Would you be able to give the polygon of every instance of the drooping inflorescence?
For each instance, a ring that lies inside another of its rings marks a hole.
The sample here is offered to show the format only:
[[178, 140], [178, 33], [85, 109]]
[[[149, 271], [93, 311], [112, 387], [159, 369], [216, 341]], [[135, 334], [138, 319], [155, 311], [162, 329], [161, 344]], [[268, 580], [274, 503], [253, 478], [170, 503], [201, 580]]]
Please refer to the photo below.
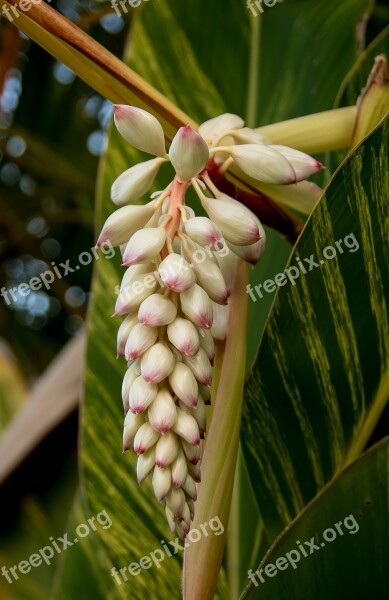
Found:
[[[123, 450], [133, 449], [138, 454], [137, 475], [139, 484], [150, 474], [155, 495], [164, 507], [170, 528], [185, 539], [193, 519], [196, 483], [200, 482], [200, 440], [206, 432], [206, 405], [210, 403], [215, 339], [224, 339], [227, 333], [228, 305], [235, 263], [240, 258], [252, 264], [257, 262], [265, 247], [265, 232], [258, 218], [241, 203], [218, 190], [206, 171], [210, 160], [224, 172], [234, 163], [251, 177], [270, 184], [292, 184], [319, 170], [322, 166], [310, 156], [286, 147], [272, 145], [255, 131], [245, 127], [239, 116], [226, 114], [206, 122], [196, 132], [188, 126], [180, 128], [166, 153], [164, 132], [158, 120], [144, 110], [118, 104], [115, 108], [115, 123], [122, 136], [133, 146], [156, 157], [127, 169], [113, 184], [111, 196], [114, 203], [121, 207], [107, 219], [97, 243], [100, 247], [108, 243], [121, 247], [123, 263], [126, 267], [115, 309], [115, 316], [126, 315], [118, 331], [117, 354], [125, 357], [128, 366], [123, 382], [122, 395], [125, 414]], [[144, 205], [132, 204], [148, 192], [161, 166], [169, 160], [176, 173], [170, 184]], [[193, 187], [207, 216], [196, 216], [186, 202], [188, 187]]]

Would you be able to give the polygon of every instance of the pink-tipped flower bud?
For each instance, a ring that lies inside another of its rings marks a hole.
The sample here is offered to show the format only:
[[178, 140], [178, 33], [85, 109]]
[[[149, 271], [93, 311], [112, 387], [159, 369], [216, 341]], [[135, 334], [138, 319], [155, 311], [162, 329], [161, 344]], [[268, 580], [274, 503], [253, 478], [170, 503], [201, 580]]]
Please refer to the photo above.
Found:
[[118, 331], [117, 338], [117, 356], [124, 356], [125, 348], [129, 334], [134, 326], [136, 325], [138, 321], [136, 315], [128, 315], [123, 321]]
[[156, 397], [148, 410], [148, 419], [151, 426], [160, 433], [163, 434], [170, 430], [174, 425], [177, 419], [177, 407], [172, 397], [168, 391], [163, 389], [158, 392]]
[[183, 183], [190, 180], [198, 175], [205, 167], [209, 158], [209, 149], [204, 139], [189, 126], [185, 126], [180, 128], [173, 139], [169, 152], [169, 156], [172, 164], [176, 172], [178, 180]]
[[195, 501], [197, 498], [197, 491], [195, 482], [192, 477], [189, 474], [183, 486], [182, 485], [183, 489], [187, 495]]
[[175, 424], [173, 428], [173, 431], [187, 442], [195, 446], [199, 445], [200, 441], [200, 435], [198, 426], [196, 421], [194, 417], [184, 412], [180, 408], [177, 411], [177, 419]]
[[215, 346], [213, 337], [211, 331], [206, 329], [199, 329], [199, 337], [201, 346], [204, 350], [211, 364], [213, 364], [215, 351]]
[[164, 285], [168, 288], [176, 292], [182, 292], [188, 290], [195, 282], [195, 275], [191, 266], [183, 257], [176, 253], [172, 253], [167, 256], [160, 264], [158, 269], [159, 275]]
[[193, 465], [197, 465], [199, 463], [200, 459], [200, 454], [201, 454], [199, 445], [195, 446], [187, 442], [183, 439], [180, 441], [185, 455], [189, 463]]
[[180, 294], [181, 309], [186, 316], [194, 323], [200, 327], [207, 329], [212, 326], [213, 318], [213, 313], [211, 300], [203, 288], [196, 284], [194, 284], [190, 289]]
[[183, 490], [172, 487], [167, 495], [165, 499], [166, 500], [166, 504], [170, 509], [173, 513], [175, 517], [181, 517], [183, 514], [186, 501], [185, 495]]
[[156, 446], [156, 450], [155, 461], [158, 467], [162, 468], [172, 464], [176, 461], [178, 457], [181, 450], [177, 435], [171, 431], [168, 431], [162, 435], [158, 441]]
[[104, 225], [96, 244], [98, 246], [105, 246], [109, 243], [113, 246], [119, 246], [128, 242], [129, 239], [135, 232], [144, 227], [153, 215], [156, 209], [155, 202], [151, 202], [141, 206], [136, 205], [132, 206], [125, 206], [117, 210], [109, 216]]
[[201, 346], [199, 350], [195, 356], [191, 357], [183, 357], [184, 362], [192, 371], [196, 379], [205, 386], [210, 386], [212, 382], [212, 369], [210, 361], [206, 353]]
[[184, 452], [180, 446], [179, 453], [174, 461], [171, 466], [172, 479], [172, 483], [174, 487], [178, 488], [182, 486], [186, 479], [188, 472], [188, 467]]
[[164, 157], [166, 154], [164, 133], [161, 125], [157, 119], [152, 115], [144, 110], [136, 107], [124, 105], [115, 105], [114, 110], [114, 119], [116, 127], [122, 136], [133, 146], [138, 149], [153, 155]]
[[123, 435], [123, 451], [125, 452], [133, 447], [135, 438], [139, 430], [145, 423], [145, 419], [144, 415], [136, 415], [129, 411], [125, 417]]
[[197, 405], [198, 385], [193, 373], [189, 367], [179, 361], [175, 366], [169, 377], [169, 382], [173, 391], [180, 400], [187, 406], [194, 409]]
[[157, 290], [159, 286], [155, 274], [151, 273], [145, 273], [147, 274], [140, 275], [136, 277], [129, 283], [121, 289], [115, 305], [115, 311], [114, 315], [118, 316], [132, 312], [138, 309], [143, 301]]
[[139, 455], [137, 462], [137, 480], [139, 484], [142, 483], [149, 474], [155, 465], [155, 447], [153, 447], [143, 454]]
[[117, 206], [121, 206], [127, 203], [136, 201], [144, 195], [149, 190], [152, 185], [161, 165], [166, 161], [162, 158], [157, 158], [137, 164], [124, 172], [116, 179], [111, 188], [111, 199]]
[[248, 175], [265, 183], [276, 184], [291, 184], [296, 182], [296, 174], [290, 162], [279, 152], [273, 148], [267, 145], [255, 144], [244, 144], [240, 145], [234, 145], [230, 147], [230, 154], [238, 166]]
[[154, 469], [153, 474], [152, 483], [155, 495], [160, 502], [164, 499], [169, 492], [171, 488], [171, 470], [169, 466], [160, 469], [157, 465]]
[[254, 243], [260, 239], [262, 235], [263, 229], [257, 217], [244, 205], [225, 194], [221, 194], [217, 199], [213, 199], [206, 197], [202, 197], [202, 203], [204, 208], [212, 220], [216, 222], [220, 229], [226, 241], [239, 245], [246, 245]]
[[322, 163], [321, 163], [309, 155], [289, 147], [280, 145], [270, 145], [269, 147], [281, 153], [289, 162], [292, 166], [296, 174], [296, 181], [300, 181], [305, 179], [311, 175], [320, 171], [323, 167]]
[[196, 275], [199, 283], [211, 299], [220, 304], [226, 304], [228, 300], [229, 294], [223, 276], [219, 267], [211, 260], [209, 258], [203, 257], [202, 262], [193, 262]]
[[201, 397], [199, 394], [197, 406], [192, 412], [192, 415], [195, 419], [199, 427], [199, 430], [201, 434], [205, 433], [206, 431], [206, 407], [204, 401]]
[[142, 355], [141, 360], [141, 372], [145, 380], [149, 383], [158, 383], [170, 375], [175, 366], [176, 362], [173, 354], [166, 343], [162, 342], [157, 342]]
[[[134, 443], [134, 450], [138, 455], [142, 454], [147, 451], [156, 444], [160, 436], [160, 435], [150, 424], [146, 422], [140, 427], [135, 436]], [[144, 415], [134, 415], [138, 417], [142, 417]]]
[[126, 249], [123, 255], [123, 264], [129, 266], [144, 262], [148, 262], [156, 257], [161, 252], [166, 240], [166, 230], [162, 227], [158, 227], [154, 228], [147, 228], [140, 230], [133, 234], [126, 247]]
[[188, 471], [191, 476], [196, 483], [200, 483], [201, 481], [201, 469], [199, 461], [197, 464], [189, 464], [188, 467]]
[[222, 242], [222, 235], [220, 230], [215, 223], [206, 217], [195, 217], [188, 220], [185, 224], [185, 231], [191, 240], [202, 246], [218, 244]]
[[160, 294], [153, 294], [146, 299], [140, 306], [138, 313], [138, 318], [140, 322], [146, 325], [157, 327], [161, 326], [168, 325], [175, 320], [177, 313], [177, 307], [173, 301]]
[[135, 360], [140, 357], [143, 353], [155, 343], [158, 337], [158, 328], [151, 327], [138, 323], [137, 323], [130, 332], [125, 349], [125, 354], [126, 360], [130, 361]]
[[185, 356], [192, 356], [197, 353], [200, 343], [198, 331], [191, 321], [180, 317], [178, 317], [167, 327], [167, 335], [170, 342]]
[[129, 397], [129, 407], [132, 412], [136, 414], [145, 412], [155, 398], [158, 392], [158, 386], [155, 384], [150, 384], [146, 382], [142, 376], [138, 376], [133, 382], [130, 388]]
[[133, 383], [139, 375], [140, 364], [136, 360], [136, 363], [132, 364], [127, 370], [123, 379], [122, 386], [122, 400], [125, 414], [129, 411], [129, 395], [131, 387]]
[[211, 392], [210, 388], [203, 385], [199, 383], [198, 385], [199, 395], [204, 401], [206, 406], [211, 405]]
[[239, 257], [246, 262], [255, 266], [262, 255], [265, 249], [266, 245], [266, 236], [263, 230], [263, 237], [259, 240], [253, 244], [245, 246], [240, 246], [228, 243], [229, 247], [234, 254]]

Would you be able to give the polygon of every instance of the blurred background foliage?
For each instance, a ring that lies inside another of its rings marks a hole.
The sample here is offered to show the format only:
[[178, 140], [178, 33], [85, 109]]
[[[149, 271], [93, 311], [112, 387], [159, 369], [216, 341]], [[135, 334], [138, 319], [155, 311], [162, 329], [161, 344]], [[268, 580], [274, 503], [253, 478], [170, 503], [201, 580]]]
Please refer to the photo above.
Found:
[[[55, 60], [2, 17], [0, 23], [0, 288], [12, 288], [31, 279], [55, 263], [76, 262], [80, 253], [87, 251], [94, 245], [94, 196], [99, 158], [106, 147], [106, 127], [112, 115], [111, 104], [75, 76], [67, 67]], [[10, 306], [0, 300], [0, 433], [24, 402], [29, 389], [68, 340], [82, 331], [90, 296], [93, 263], [54, 283], [50, 290], [33, 291]], [[14, 565], [45, 543], [49, 537], [63, 534], [77, 485], [77, 415], [73, 415], [62, 427], [54, 431], [1, 490], [3, 511], [0, 516], [0, 564]], [[55, 0], [50, 4], [117, 56], [121, 57], [131, 26], [133, 10], [119, 18], [108, 1]], [[49, 598], [56, 565], [37, 569], [16, 589], [0, 580], [0, 597], [5, 600], [24, 600]], [[360, 54], [389, 23], [388, 0], [378, 0], [369, 19], [359, 24]]]

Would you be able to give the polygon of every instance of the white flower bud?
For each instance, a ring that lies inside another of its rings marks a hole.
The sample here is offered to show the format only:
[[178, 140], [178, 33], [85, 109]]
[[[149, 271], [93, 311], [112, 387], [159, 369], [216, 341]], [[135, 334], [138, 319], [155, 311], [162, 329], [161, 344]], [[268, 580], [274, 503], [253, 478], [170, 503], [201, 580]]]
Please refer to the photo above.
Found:
[[173, 139], [169, 152], [169, 156], [172, 164], [176, 172], [178, 180], [182, 183], [188, 181], [200, 173], [205, 167], [209, 158], [209, 149], [204, 139], [189, 126], [185, 126], [180, 128]]
[[144, 195], [150, 188], [159, 170], [165, 159], [161, 158], [156, 158], [151, 160], [137, 164], [124, 172], [116, 179], [111, 188], [111, 199], [117, 206], [121, 206], [127, 203], [136, 201]]
[[215, 351], [215, 346], [213, 337], [211, 331], [206, 329], [199, 329], [199, 337], [201, 346], [204, 350], [211, 364], [213, 364]]
[[229, 306], [222, 306], [213, 302], [213, 313], [214, 317], [213, 324], [211, 329], [211, 333], [214, 339], [219, 340], [224, 340], [226, 337], [228, 329], [229, 311]]
[[229, 296], [228, 291], [223, 276], [219, 267], [211, 260], [209, 258], [203, 257], [202, 262], [193, 262], [198, 282], [212, 300], [221, 304], [226, 304]]
[[164, 133], [161, 124], [154, 116], [142, 109], [131, 106], [123, 105], [115, 105], [114, 115], [115, 125], [122, 136], [134, 147], [150, 154], [163, 157], [166, 155]]
[[147, 274], [140, 275], [134, 278], [131, 282], [121, 289], [115, 305], [115, 311], [114, 316], [118, 316], [135, 311], [145, 299], [156, 291], [159, 286], [155, 274], [151, 273], [145, 273]]
[[127, 268], [124, 272], [121, 283], [120, 290], [121, 291], [138, 276], [148, 273], [152, 273], [156, 266], [151, 263], [144, 263], [142, 264], [138, 264]]
[[198, 332], [196, 328], [191, 321], [180, 317], [178, 317], [171, 323], [170, 323], [167, 329], [167, 335], [170, 342], [183, 354], [187, 356], [192, 356], [198, 352], [200, 342]]
[[154, 400], [157, 394], [158, 390], [158, 386], [155, 384], [150, 384], [146, 382], [142, 376], [138, 376], [134, 381], [131, 386], [129, 394], [129, 407], [132, 412], [136, 414], [144, 412]]
[[213, 318], [212, 303], [207, 293], [199, 285], [195, 284], [189, 289], [180, 294], [181, 309], [186, 316], [193, 322], [200, 327], [208, 329], [212, 326]]
[[172, 464], [176, 461], [178, 457], [181, 450], [177, 435], [171, 431], [168, 431], [162, 435], [158, 441], [156, 447], [156, 452], [155, 461], [158, 467], [162, 468]]
[[170, 490], [165, 499], [166, 500], [166, 504], [170, 509], [176, 517], [181, 517], [184, 511], [184, 507], [186, 503], [186, 500], [184, 492], [182, 489], [177, 489], [173, 487]]
[[173, 322], [177, 314], [177, 308], [174, 302], [161, 294], [154, 294], [145, 299], [140, 306], [138, 313], [138, 318], [140, 322], [146, 325], [157, 327], [167, 325]]
[[216, 222], [220, 229], [226, 241], [239, 245], [247, 245], [255, 242], [261, 238], [262, 231], [262, 227], [258, 219], [249, 209], [239, 202], [231, 198], [225, 194], [221, 194], [217, 199], [214, 199], [203, 196], [202, 203], [204, 208], [212, 220]]
[[259, 240], [253, 244], [245, 246], [240, 246], [229, 243], [228, 244], [229, 247], [234, 254], [238, 256], [246, 262], [255, 266], [262, 255], [265, 249], [266, 245], [266, 236], [263, 230], [263, 237]]
[[242, 127], [239, 131], [235, 132], [233, 137], [240, 143], [249, 144], [263, 144], [267, 145], [271, 143], [268, 139], [259, 133], [255, 130], [247, 127]]
[[242, 128], [244, 125], [244, 121], [237, 115], [229, 113], [226, 113], [209, 120], [200, 125], [198, 132], [205, 140], [211, 144], [213, 144], [219, 140], [223, 133], [228, 131]]
[[168, 506], [165, 506], [165, 512], [171, 534], [175, 532], [176, 523], [175, 520], [175, 517], [173, 513], [169, 508]]
[[197, 405], [198, 385], [191, 369], [186, 365], [180, 362], [176, 364], [172, 372], [169, 377], [169, 382], [173, 391], [182, 402], [187, 406], [194, 409]]
[[125, 413], [127, 413], [129, 408], [129, 395], [131, 387], [133, 383], [139, 375], [138, 370], [140, 365], [137, 360], [136, 363], [132, 364], [127, 370], [123, 379], [122, 386], [122, 400]]
[[276, 184], [291, 184], [296, 182], [296, 174], [290, 162], [279, 152], [272, 147], [267, 145], [255, 144], [230, 145], [230, 154], [238, 166], [248, 175], [265, 183]]
[[171, 488], [171, 470], [169, 466], [164, 468], [160, 468], [156, 466], [154, 469], [153, 474], [152, 483], [155, 495], [160, 502], [166, 497]]
[[141, 372], [145, 380], [149, 383], [158, 383], [167, 377], [174, 369], [176, 362], [173, 354], [165, 342], [157, 342], [142, 355], [141, 360]]
[[201, 346], [199, 350], [195, 356], [191, 357], [184, 357], [183, 359], [185, 364], [191, 369], [197, 380], [201, 383], [206, 386], [210, 386], [212, 382], [212, 368], [209, 360], [206, 353]]
[[[176, 534], [177, 532], [179, 538], [183, 541], [185, 540], [190, 530], [190, 521], [187, 522], [183, 519], [178, 522], [176, 522]], [[190, 519], [190, 513], [189, 509], [187, 505], [185, 505], [184, 512], [184, 514], [188, 514]]]
[[271, 145], [270, 147], [283, 155], [289, 162], [292, 166], [296, 174], [296, 181], [300, 181], [319, 171], [323, 168], [322, 164], [314, 158], [304, 153], [289, 147], [280, 145]]
[[200, 434], [204, 434], [206, 431], [206, 407], [204, 401], [199, 394], [197, 406], [192, 412], [192, 415], [195, 419], [199, 427]]
[[158, 392], [156, 397], [148, 410], [148, 419], [151, 426], [157, 431], [162, 434], [165, 433], [171, 429], [177, 420], [177, 407], [170, 393], [166, 390], [163, 389]]
[[[148, 450], [158, 442], [160, 435], [150, 424], [146, 422], [140, 427], [135, 436], [134, 443], [134, 450], [138, 455], [142, 454]], [[141, 417], [144, 415], [134, 415], [137, 417]]]
[[204, 246], [222, 242], [222, 234], [216, 224], [207, 217], [196, 217], [188, 220], [185, 224], [185, 231], [188, 236], [199, 245]]
[[190, 512], [190, 517], [191, 521], [194, 519], [195, 511], [194, 503], [192, 499], [187, 497], [187, 504], [189, 508]]
[[187, 442], [195, 446], [199, 445], [200, 441], [200, 435], [198, 426], [196, 421], [194, 417], [184, 412], [180, 408], [177, 411], [177, 419], [175, 424], [173, 428], [173, 431]]
[[201, 481], [201, 469], [199, 461], [197, 464], [189, 464], [188, 467], [188, 471], [191, 476], [196, 483], [200, 483]]
[[182, 487], [186, 494], [195, 501], [197, 498], [197, 492], [196, 485], [193, 479], [189, 474], [183, 486]]
[[114, 246], [119, 246], [128, 242], [129, 238], [137, 231], [145, 226], [156, 210], [155, 202], [151, 202], [147, 204], [140, 206], [139, 205], [125, 206], [117, 210], [109, 216], [104, 225], [96, 244], [98, 246], [105, 246], [109, 242]]
[[171, 466], [172, 479], [172, 483], [174, 487], [178, 488], [182, 486], [186, 479], [188, 472], [188, 467], [184, 452], [181, 447], [178, 454]]
[[138, 358], [149, 348], [155, 343], [158, 337], [158, 328], [150, 327], [141, 323], [137, 323], [130, 332], [125, 349], [125, 356], [128, 361], [134, 360]]
[[117, 356], [124, 356], [125, 351], [125, 347], [129, 334], [134, 326], [136, 325], [138, 321], [136, 315], [128, 315], [123, 321], [118, 331], [117, 338]]
[[155, 447], [153, 447], [143, 454], [139, 455], [137, 462], [137, 480], [140, 485], [144, 480], [155, 466]]
[[124, 423], [123, 438], [123, 451], [125, 452], [133, 447], [135, 437], [140, 428], [145, 424], [145, 419], [144, 415], [136, 415], [129, 411], [126, 416]]
[[211, 405], [211, 393], [210, 388], [203, 385], [199, 383], [198, 385], [199, 395], [204, 401], [205, 405]]
[[162, 227], [158, 227], [154, 228], [148, 228], [142, 229], [133, 234], [126, 247], [126, 249], [123, 255], [123, 264], [129, 266], [144, 262], [148, 262], [157, 256], [161, 252], [166, 240], [166, 230]]
[[159, 275], [164, 285], [168, 288], [176, 292], [182, 292], [188, 290], [195, 282], [195, 275], [191, 266], [183, 257], [175, 253], [171, 253], [160, 264], [158, 269]]
[[200, 454], [201, 454], [199, 446], [195, 446], [189, 443], [182, 439], [181, 442], [182, 447], [185, 455], [189, 463], [193, 465], [197, 465], [199, 463], [200, 459]]

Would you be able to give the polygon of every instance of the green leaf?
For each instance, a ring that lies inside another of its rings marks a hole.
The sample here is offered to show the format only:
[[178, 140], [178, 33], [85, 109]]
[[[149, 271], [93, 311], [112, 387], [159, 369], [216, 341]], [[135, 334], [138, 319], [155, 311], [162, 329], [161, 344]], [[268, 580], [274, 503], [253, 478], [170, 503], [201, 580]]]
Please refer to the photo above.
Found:
[[[389, 437], [370, 450], [329, 484], [304, 510], [274, 543], [257, 569], [262, 580], [257, 576], [240, 598], [259, 598], [263, 600], [289, 600], [293, 598], [306, 598], [342, 600], [346, 598], [362, 599], [371, 597], [380, 600], [387, 597], [387, 557], [389, 553], [388, 523], [389, 457]], [[268, 566], [267, 570], [272, 576], [266, 576], [266, 565], [274, 565], [274, 569]], [[277, 570], [277, 559], [282, 568]], [[307, 557], [301, 549], [302, 545]]]
[[[332, 180], [322, 199], [308, 221], [288, 264], [297, 278], [299, 264], [305, 265], [307, 272], [294, 281], [288, 281], [278, 292], [262, 341], [257, 359], [246, 388], [246, 403], [243, 419], [242, 439], [254, 487], [269, 535], [273, 539], [340, 468], [355, 459], [365, 446], [379, 419], [389, 395], [389, 321], [387, 301], [389, 290], [389, 250], [388, 241], [389, 217], [387, 201], [389, 190], [387, 149], [389, 132], [389, 116], [346, 160]], [[312, 256], [317, 268], [308, 260]]]

